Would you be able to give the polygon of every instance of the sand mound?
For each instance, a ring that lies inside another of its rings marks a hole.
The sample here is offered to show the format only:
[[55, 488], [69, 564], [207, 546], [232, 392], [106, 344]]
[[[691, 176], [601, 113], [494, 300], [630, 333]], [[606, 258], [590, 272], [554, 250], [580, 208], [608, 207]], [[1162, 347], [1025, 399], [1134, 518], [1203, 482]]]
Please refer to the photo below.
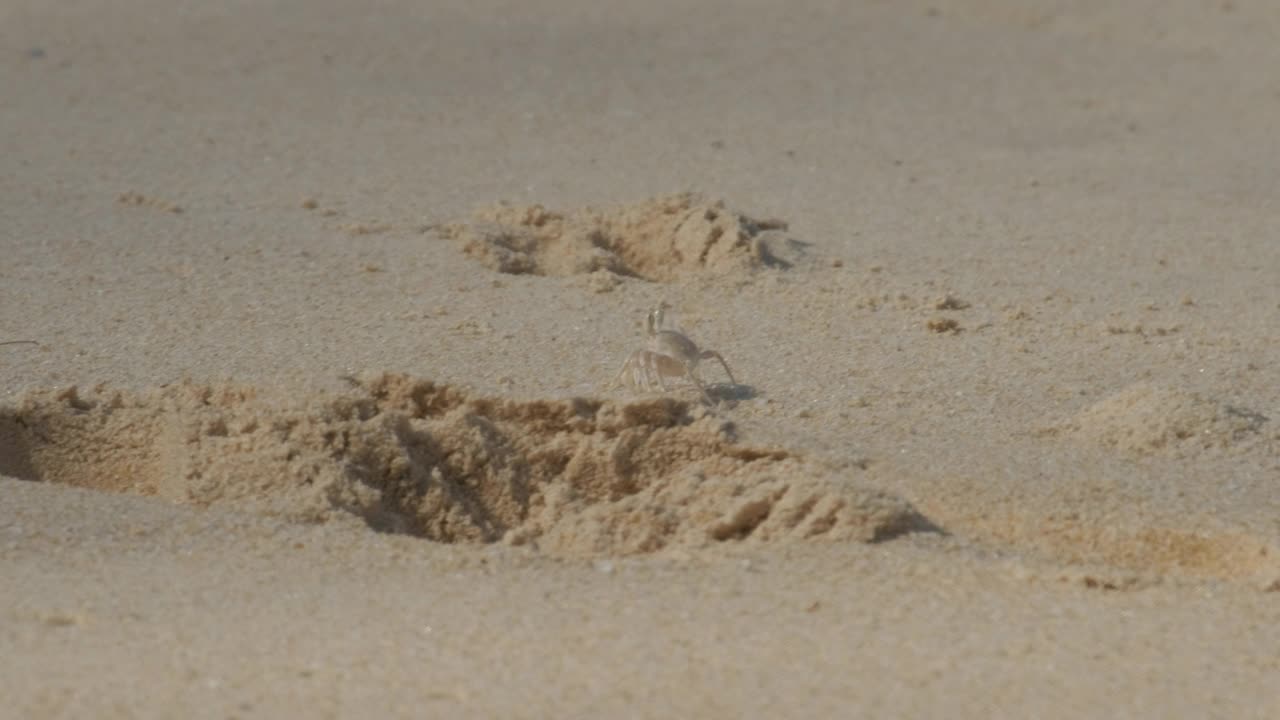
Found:
[[310, 523], [356, 517], [377, 530], [412, 534], [442, 542], [531, 544], [558, 556], [652, 552], [672, 545], [697, 546], [727, 541], [769, 542], [815, 538], [870, 541], [929, 526], [904, 500], [851, 484], [783, 451], [754, 449], [733, 443], [730, 426], [708, 415], [693, 416], [687, 404], [664, 398], [625, 405], [584, 399], [524, 402], [472, 397], [457, 389], [397, 375], [381, 375], [357, 382], [350, 393], [271, 402], [250, 388], [179, 385], [140, 395], [98, 389], [85, 398], [73, 390], [29, 394], [18, 407], [0, 411], [0, 473], [28, 479], [147, 494], [200, 505], [231, 504]]
[[[1156, 516], [1137, 507], [1121, 511], [1100, 507], [1043, 513], [1023, 508], [992, 508], [983, 515], [968, 518], [944, 517], [950, 529], [1000, 544], [1041, 553], [1077, 572], [1083, 568], [1108, 569], [1112, 578], [1130, 577], [1119, 585], [1143, 586], [1167, 576], [1240, 580], [1268, 584], [1280, 576], [1280, 549], [1272, 536], [1242, 528], [1225, 527], [1198, 517], [1173, 518]], [[1088, 576], [1080, 579], [1088, 584]]]
[[1215, 449], [1225, 449], [1246, 442], [1259, 434], [1269, 419], [1261, 414], [1204, 398], [1196, 394], [1140, 382], [1105, 398], [1082, 411], [1065, 428], [1078, 436], [1115, 449], [1138, 454], [1166, 453], [1175, 455]]
[[570, 213], [553, 212], [540, 206], [517, 207], [502, 205], [476, 212], [472, 222], [447, 226], [444, 234], [463, 241], [464, 252], [491, 269], [504, 273], [564, 276], [598, 272], [665, 282], [693, 273], [720, 275], [748, 272], [766, 267], [789, 268], [800, 259], [804, 245], [786, 236], [787, 223], [776, 219], [760, 220], [727, 209], [723, 202], [712, 202], [694, 194], [682, 194], [609, 209], [586, 208]]

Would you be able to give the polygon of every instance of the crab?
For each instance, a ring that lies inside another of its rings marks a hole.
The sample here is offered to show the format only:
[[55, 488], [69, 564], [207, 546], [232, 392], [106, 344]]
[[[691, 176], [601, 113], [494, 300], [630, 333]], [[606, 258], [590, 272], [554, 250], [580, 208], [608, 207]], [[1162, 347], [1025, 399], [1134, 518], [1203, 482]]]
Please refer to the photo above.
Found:
[[667, 391], [666, 378], [686, 378], [696, 385], [707, 402], [711, 404], [712, 400], [704, 384], [697, 374], [697, 367], [700, 361], [714, 358], [721, 364], [731, 383], [736, 384], [733, 374], [723, 357], [715, 350], [701, 349], [683, 332], [673, 325], [668, 328], [666, 312], [671, 306], [663, 301], [649, 312], [647, 318], [648, 347], [634, 352], [627, 358], [612, 385], [624, 384], [650, 392], [655, 385], [663, 392]]

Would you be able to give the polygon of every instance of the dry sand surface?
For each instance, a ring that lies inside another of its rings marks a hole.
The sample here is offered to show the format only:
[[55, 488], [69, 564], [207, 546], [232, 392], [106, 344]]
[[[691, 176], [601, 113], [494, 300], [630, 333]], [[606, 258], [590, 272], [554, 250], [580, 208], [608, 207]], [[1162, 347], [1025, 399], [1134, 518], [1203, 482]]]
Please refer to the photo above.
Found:
[[[0, 717], [53, 717], [1280, 717], [1280, 75], [1280, 7], [1258, 2], [652, 2], [202, 2], [0, 0], [0, 337], [0, 352]], [[706, 392], [682, 377], [646, 392], [644, 369], [679, 370], [645, 351], [647, 311], [667, 302], [664, 325], [723, 355], [696, 368]]]

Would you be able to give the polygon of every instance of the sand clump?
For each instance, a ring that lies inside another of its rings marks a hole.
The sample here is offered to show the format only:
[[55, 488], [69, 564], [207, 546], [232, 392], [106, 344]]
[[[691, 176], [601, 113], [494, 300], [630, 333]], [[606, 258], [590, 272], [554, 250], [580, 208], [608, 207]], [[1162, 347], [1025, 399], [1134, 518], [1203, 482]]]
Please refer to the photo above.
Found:
[[1243, 445], [1260, 437], [1270, 418], [1260, 413], [1209, 399], [1195, 393], [1148, 383], [1138, 383], [1106, 397], [1083, 410], [1063, 428], [1078, 438], [1128, 453], [1143, 455], [1158, 454], [1181, 455], [1224, 450]]
[[303, 522], [358, 520], [377, 530], [409, 534], [441, 542], [529, 544], [557, 556], [621, 555], [728, 542], [770, 542], [811, 539], [875, 541], [929, 525], [904, 499], [851, 483], [785, 451], [745, 447], [733, 441], [731, 425], [670, 398], [623, 404], [586, 399], [521, 401], [474, 397], [457, 388], [385, 373], [354, 382], [352, 391], [272, 401], [252, 388], [182, 384], [138, 395], [100, 388], [83, 396], [75, 390], [34, 392], [0, 414], [0, 473], [21, 478], [151, 495], [197, 505], [231, 505]]
[[498, 205], [478, 211], [470, 222], [445, 226], [444, 235], [462, 241], [464, 253], [491, 269], [502, 273], [562, 276], [596, 273], [665, 282], [693, 274], [724, 275], [742, 274], [768, 267], [790, 268], [803, 257], [803, 244], [789, 237], [785, 220], [753, 218], [696, 194], [685, 193], [607, 209], [586, 208], [570, 212], [551, 211], [540, 205], [524, 206]]

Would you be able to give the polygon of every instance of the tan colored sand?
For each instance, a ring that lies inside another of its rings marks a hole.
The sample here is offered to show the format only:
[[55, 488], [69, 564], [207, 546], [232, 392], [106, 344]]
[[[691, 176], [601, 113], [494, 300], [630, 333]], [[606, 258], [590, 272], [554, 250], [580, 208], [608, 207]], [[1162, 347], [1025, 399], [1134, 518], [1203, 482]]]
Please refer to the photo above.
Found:
[[[0, 349], [0, 717], [1275, 717], [1280, 714], [1280, 282], [1277, 145], [1280, 12], [1262, 3], [827, 2], [344, 2], [59, 4], [20, 0], [0, 8], [0, 340], [38, 340]], [[687, 382], [650, 396], [608, 386], [626, 357], [646, 345], [645, 311], [663, 300], [697, 344], [723, 353], [738, 383], [717, 376], [714, 408]]]

